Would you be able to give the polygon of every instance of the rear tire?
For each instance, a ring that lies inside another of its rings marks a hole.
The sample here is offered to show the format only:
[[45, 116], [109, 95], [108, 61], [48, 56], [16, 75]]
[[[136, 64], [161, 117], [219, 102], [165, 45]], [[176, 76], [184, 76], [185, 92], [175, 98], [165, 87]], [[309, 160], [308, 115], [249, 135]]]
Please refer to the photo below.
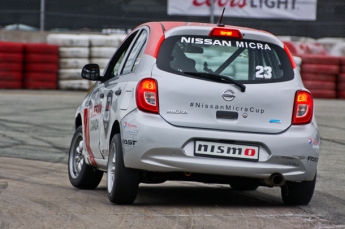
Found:
[[286, 184], [285, 185], [281, 187], [281, 194], [283, 202], [287, 205], [308, 205], [310, 201], [312, 198], [314, 192], [316, 181], [316, 173], [315, 176], [313, 180], [312, 181], [294, 182], [286, 182]]
[[109, 156], [108, 160], [107, 177], [107, 185], [108, 195], [110, 202], [117, 204], [131, 204], [135, 201], [137, 194], [139, 182], [139, 174], [138, 170], [131, 169], [125, 167], [123, 157], [122, 147], [120, 134], [115, 134], [112, 139], [110, 146]]
[[68, 164], [68, 170], [69, 178], [70, 182], [74, 187], [82, 189], [95, 189], [99, 184], [103, 176], [103, 172], [98, 170], [92, 166], [85, 163], [83, 155], [83, 141], [82, 128], [81, 126], [76, 129], [71, 142], [69, 153]]

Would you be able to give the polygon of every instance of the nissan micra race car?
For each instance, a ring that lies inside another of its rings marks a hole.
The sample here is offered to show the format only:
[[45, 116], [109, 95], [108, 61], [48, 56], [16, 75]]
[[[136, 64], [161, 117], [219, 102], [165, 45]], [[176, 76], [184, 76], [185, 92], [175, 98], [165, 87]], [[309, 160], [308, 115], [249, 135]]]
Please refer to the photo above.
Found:
[[118, 204], [131, 204], [136, 200], [139, 183], [162, 183], [169, 180], [227, 184], [234, 190], [242, 191], [255, 190], [260, 186], [273, 187], [280, 187], [283, 203], [293, 205], [305, 205], [309, 203], [313, 195], [316, 179], [320, 145], [320, 138], [314, 114], [313, 98], [309, 91], [305, 88], [293, 58], [286, 46], [276, 37], [269, 33], [252, 29], [219, 24], [175, 22], [149, 22], [136, 27], [124, 40], [111, 59], [101, 75], [98, 64], [88, 64], [82, 70], [82, 78], [96, 82], [76, 112], [75, 123], [75, 132], [70, 145], [68, 168], [70, 182], [73, 186], [83, 189], [95, 189], [106, 172], [108, 197], [111, 202]]

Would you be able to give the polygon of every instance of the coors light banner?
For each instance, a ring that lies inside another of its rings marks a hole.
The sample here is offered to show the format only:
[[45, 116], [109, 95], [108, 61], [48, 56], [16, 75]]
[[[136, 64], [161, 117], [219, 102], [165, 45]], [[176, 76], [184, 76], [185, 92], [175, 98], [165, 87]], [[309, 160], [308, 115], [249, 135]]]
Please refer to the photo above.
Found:
[[[317, 0], [214, 0], [214, 15], [220, 15], [225, 6], [225, 11], [224, 16], [233, 17], [256, 18], [274, 18], [281, 19], [304, 20], [316, 20], [316, 16]], [[184, 15], [205, 16], [210, 15], [211, 1], [213, 0], [168, 0], [168, 15]]]

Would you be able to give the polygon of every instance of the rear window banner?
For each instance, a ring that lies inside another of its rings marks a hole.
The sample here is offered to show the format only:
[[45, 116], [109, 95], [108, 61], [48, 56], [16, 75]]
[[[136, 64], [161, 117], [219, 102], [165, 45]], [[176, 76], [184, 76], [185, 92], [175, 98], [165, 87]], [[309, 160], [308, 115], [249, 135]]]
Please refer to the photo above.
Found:
[[243, 83], [259, 83], [280, 82], [290, 80], [294, 77], [294, 75], [290, 61], [283, 48], [275, 44], [246, 39], [229, 39], [215, 38], [207, 36], [189, 36], [180, 35], [168, 37], [161, 45], [157, 60], [157, 67], [162, 70], [176, 74], [182, 75], [188, 77], [192, 72], [192, 76], [197, 77], [206, 72], [227, 77]]
[[233, 46], [239, 48], [249, 48], [254, 49], [271, 50], [270, 46], [268, 44], [264, 44], [256, 42], [238, 41], [225, 40], [219, 39], [205, 38], [183, 37], [185, 36], [181, 37], [181, 43], [194, 44], [214, 45], [223, 46]]
[[[223, 16], [227, 17], [257, 18], [272, 18], [283, 19], [316, 21], [317, 0], [214, 0], [214, 15], [220, 14], [225, 6], [226, 9]], [[168, 10], [167, 8], [168, 15], [182, 15], [205, 16], [210, 15], [211, 5], [211, 0], [168, 0]]]

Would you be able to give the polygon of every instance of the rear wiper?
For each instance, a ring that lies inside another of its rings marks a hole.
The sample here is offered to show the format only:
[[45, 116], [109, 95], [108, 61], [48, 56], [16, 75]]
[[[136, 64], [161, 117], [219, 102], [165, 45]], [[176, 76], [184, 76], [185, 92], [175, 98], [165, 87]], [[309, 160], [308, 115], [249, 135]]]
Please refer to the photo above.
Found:
[[231, 83], [237, 86], [241, 89], [241, 92], [245, 92], [246, 86], [240, 83], [235, 80], [225, 76], [210, 73], [202, 72], [183, 72], [183, 73], [195, 76], [200, 76], [198, 77], [206, 78], [218, 81], [218, 82], [225, 81], [229, 83]]

